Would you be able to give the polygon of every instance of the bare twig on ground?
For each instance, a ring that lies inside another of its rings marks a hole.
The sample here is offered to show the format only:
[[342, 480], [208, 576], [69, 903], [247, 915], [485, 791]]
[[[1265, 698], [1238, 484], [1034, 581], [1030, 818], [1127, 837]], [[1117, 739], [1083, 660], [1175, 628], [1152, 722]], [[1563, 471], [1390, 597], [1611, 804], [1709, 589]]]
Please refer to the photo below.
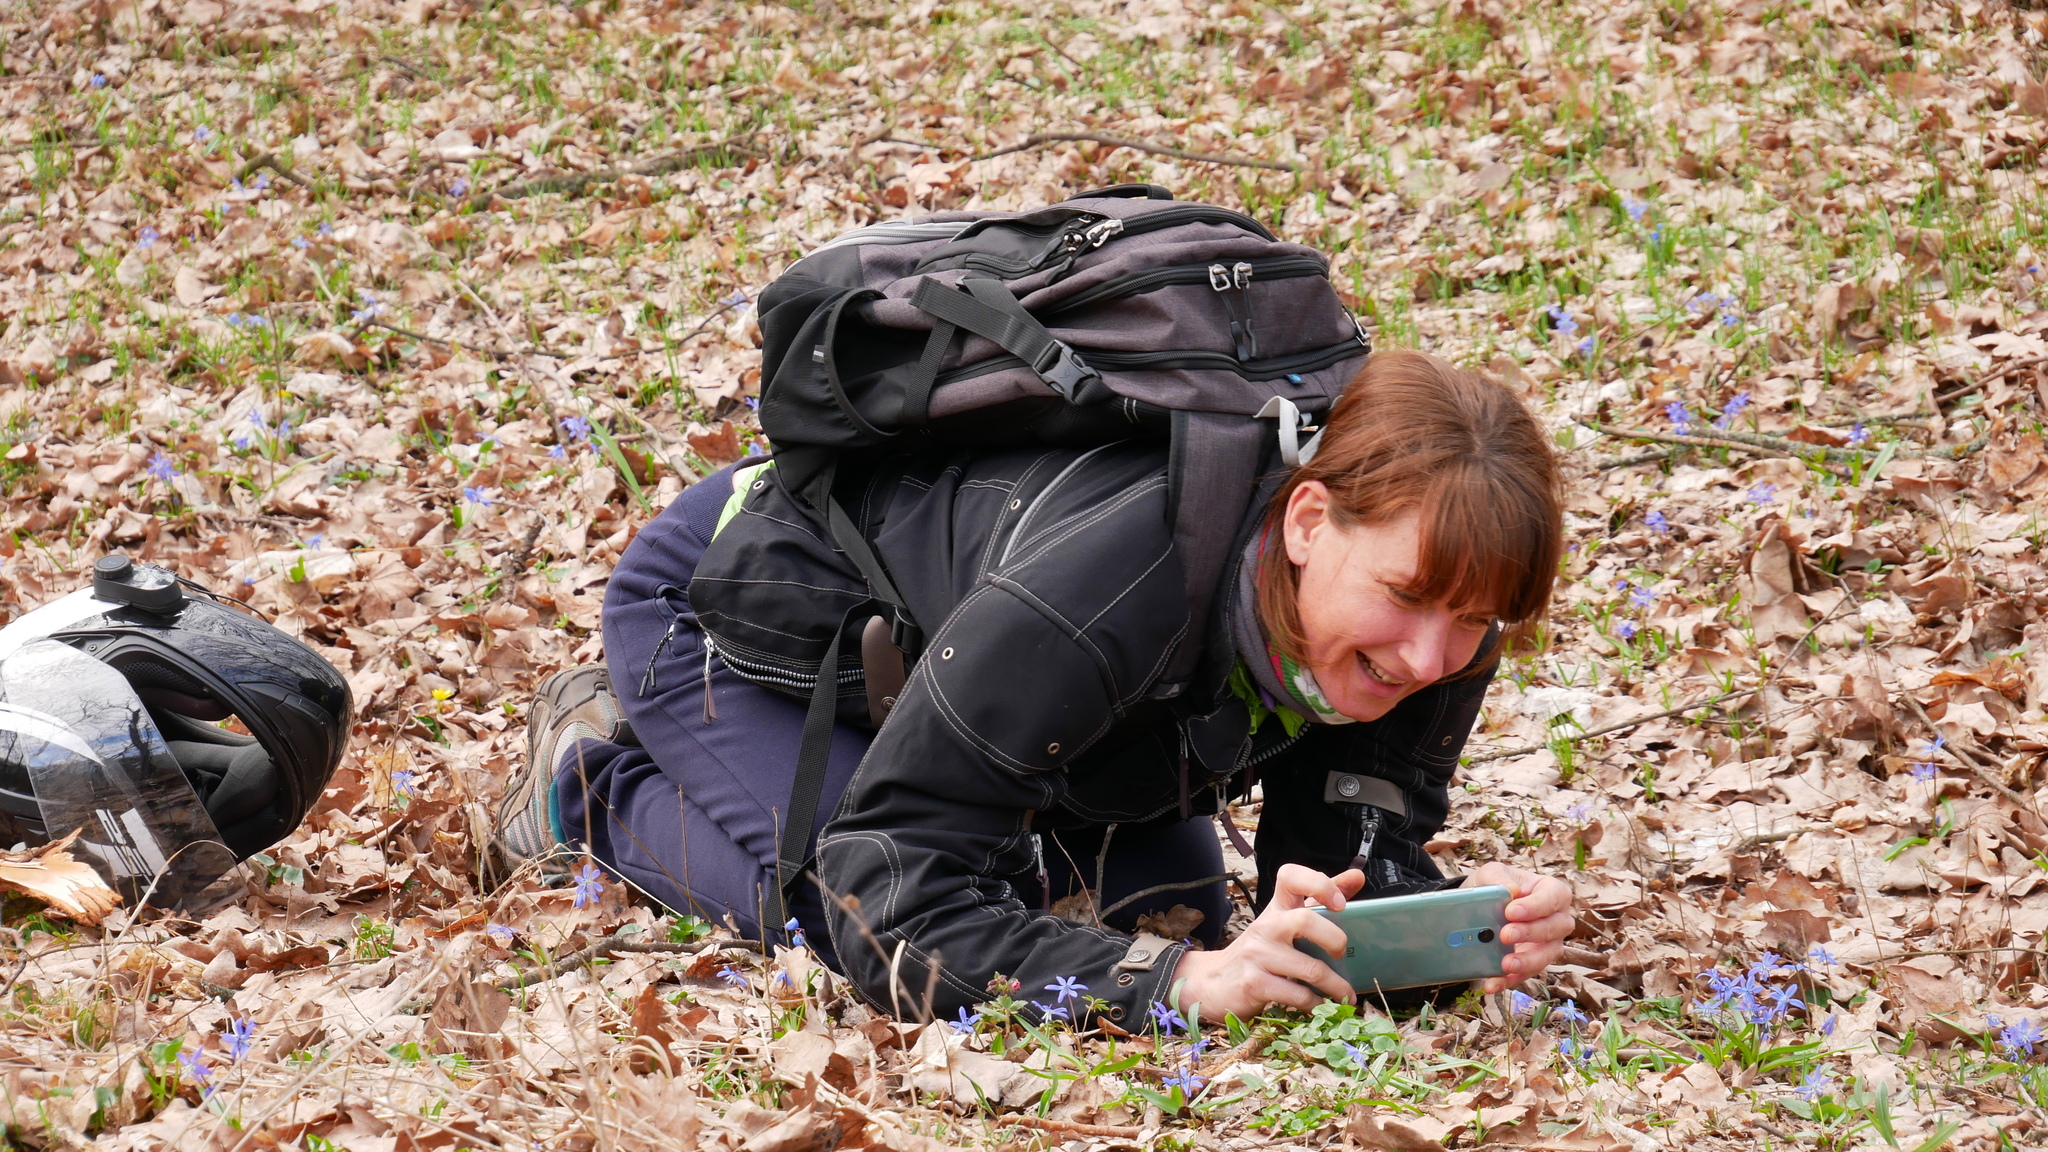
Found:
[[547, 193], [576, 194], [591, 184], [612, 182], [629, 175], [661, 175], [680, 170], [702, 159], [734, 152], [757, 156], [741, 143], [761, 135], [756, 131], [748, 131], [718, 142], [683, 150], [676, 153], [621, 167], [542, 177], [518, 183], [479, 191], [469, 198], [472, 205], [481, 207], [496, 199], [508, 200]]
[[716, 939], [685, 942], [631, 940], [611, 935], [542, 968], [525, 970], [498, 985], [502, 991], [513, 992], [568, 975], [604, 957], [619, 954], [664, 954], [693, 955], [710, 949], [766, 954], [759, 942], [736, 939]]
[[[1572, 744], [1635, 727], [1653, 720], [1674, 716], [1710, 706], [1733, 696], [1754, 693], [1761, 689], [1744, 688], [1732, 690], [1689, 704], [1645, 715], [1566, 738], [1566, 742]], [[1474, 764], [1544, 751], [1550, 745], [1544, 744], [1494, 751], [1470, 758], [1467, 763]]]
[[1129, 905], [1147, 897], [1168, 892], [1189, 890], [1219, 883], [1224, 883], [1234, 878], [1234, 873], [1226, 873], [1198, 879], [1160, 884], [1127, 895], [1101, 911], [1098, 916], [1098, 920], [1109, 916]]
[[[2009, 800], [2039, 816], [2040, 812], [2033, 799], [2011, 788], [1991, 775], [1989, 768], [1979, 763], [1976, 757], [1967, 749], [1959, 745], [1946, 745], [1955, 752], [1957, 759], [1981, 781]], [[1901, 692], [1900, 696], [1905, 699], [1914, 715], [1939, 735], [1941, 731], [1917, 699], [1908, 692]]]
[[[379, 320], [371, 319], [366, 326], [380, 328], [414, 340], [431, 343], [469, 353], [485, 355], [502, 360], [514, 359], [527, 353], [511, 352], [494, 348], [486, 348], [460, 342], [443, 337], [433, 336], [411, 330]], [[543, 354], [554, 354], [539, 350], [534, 350]]]
[[237, 180], [245, 179], [258, 170], [267, 169], [273, 172], [281, 178], [302, 188], [310, 188], [312, 183], [296, 173], [292, 167], [278, 159], [274, 153], [265, 152], [252, 156], [246, 157], [244, 164], [239, 167], [235, 174]]
[[1798, 835], [1822, 830], [1811, 826], [1799, 826], [1792, 828], [1746, 836], [1733, 843], [1727, 850], [1731, 856], [1747, 852], [1761, 846], [1784, 841]]
[[1142, 1129], [1135, 1127], [1091, 1124], [1025, 1115], [1002, 1115], [989, 1118], [992, 1123], [1032, 1128], [1043, 1131], [1134, 1141], [1140, 1137]]
[[516, 583], [530, 561], [539, 536], [545, 524], [545, 519], [537, 519], [529, 528], [520, 544], [506, 556], [499, 572], [496, 591], [498, 595], [509, 595], [516, 587]]
[[1070, 142], [1091, 142], [1115, 148], [1127, 148], [1146, 153], [1196, 162], [1239, 166], [1289, 172], [1302, 172], [1304, 167], [1295, 163], [1190, 151], [1151, 144], [1147, 142], [1097, 133], [1077, 132], [1045, 132], [1032, 134], [1020, 143], [971, 157], [976, 162], [1033, 148], [1049, 143]]
[[[1754, 454], [1796, 458], [1812, 463], [1823, 461], [1835, 463], [1867, 462], [1876, 458], [1877, 453], [1794, 441], [1778, 437], [1726, 429], [1698, 433], [1684, 434], [1645, 429], [1626, 429], [1589, 421], [1580, 421], [1586, 427], [1615, 438], [1648, 441], [1693, 447], [1736, 449]], [[1900, 458], [1960, 459], [1981, 449], [1987, 441], [1984, 436], [1945, 450], [1898, 449], [1895, 455]]]

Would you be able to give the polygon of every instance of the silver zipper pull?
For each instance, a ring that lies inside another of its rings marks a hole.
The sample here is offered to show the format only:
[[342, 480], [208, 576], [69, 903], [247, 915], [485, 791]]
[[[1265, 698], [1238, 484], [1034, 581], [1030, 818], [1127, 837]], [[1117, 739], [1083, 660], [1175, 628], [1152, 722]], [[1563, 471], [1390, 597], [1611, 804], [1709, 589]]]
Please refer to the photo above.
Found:
[[1124, 222], [1117, 218], [1109, 218], [1089, 227], [1084, 233], [1090, 248], [1099, 248], [1110, 239], [1122, 233], [1124, 229]]
[[1213, 263], [1207, 268], [1211, 289], [1217, 292], [1223, 292], [1229, 290], [1232, 286], [1229, 271], [1221, 263]]
[[1253, 267], [1248, 262], [1240, 261], [1235, 264], [1232, 270], [1234, 287], [1242, 290], [1248, 288], [1254, 273]]

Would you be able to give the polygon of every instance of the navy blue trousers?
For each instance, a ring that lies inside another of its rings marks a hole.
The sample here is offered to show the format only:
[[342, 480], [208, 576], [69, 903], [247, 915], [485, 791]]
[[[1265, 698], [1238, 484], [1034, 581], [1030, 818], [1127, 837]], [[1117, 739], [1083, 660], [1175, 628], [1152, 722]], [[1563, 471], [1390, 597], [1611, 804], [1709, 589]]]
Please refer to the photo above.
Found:
[[[602, 623], [608, 668], [638, 746], [587, 740], [564, 752], [555, 783], [561, 825], [572, 846], [586, 848], [603, 866], [676, 912], [731, 924], [746, 937], [761, 938], [764, 897], [774, 883], [778, 843], [795, 771], [806, 705], [748, 681], [715, 659], [709, 661], [687, 597], [688, 585], [731, 492], [730, 468], [689, 488], [640, 532], [622, 557], [607, 587]], [[1115, 829], [1102, 867], [1103, 907], [1150, 887], [1219, 875], [1225, 870], [1212, 819], [1198, 818]], [[1045, 839], [1046, 884], [1031, 875], [1007, 877], [1021, 899], [1040, 907], [1093, 884], [1103, 827], [1049, 833]], [[1142, 898], [1121, 911], [1110, 923], [1129, 931], [1138, 916], [1182, 904], [1202, 910], [1207, 918], [1195, 935], [1213, 947], [1229, 915], [1228, 894], [1221, 883]], [[869, 745], [870, 733], [840, 724], [834, 729], [817, 825], [829, 818]], [[788, 909], [829, 964], [819, 888], [807, 879], [799, 884]]]

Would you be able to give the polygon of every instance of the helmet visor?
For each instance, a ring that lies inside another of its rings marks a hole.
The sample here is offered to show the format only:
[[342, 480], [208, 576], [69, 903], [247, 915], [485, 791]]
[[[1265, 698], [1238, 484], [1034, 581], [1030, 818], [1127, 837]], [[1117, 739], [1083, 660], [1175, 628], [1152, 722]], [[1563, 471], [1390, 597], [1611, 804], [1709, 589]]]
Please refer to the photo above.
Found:
[[52, 841], [79, 829], [78, 853], [134, 907], [145, 901], [154, 906], [190, 911], [207, 901], [206, 890], [234, 867], [235, 860], [139, 697], [119, 672], [63, 643], [40, 639], [0, 658], [0, 761], [27, 777]]

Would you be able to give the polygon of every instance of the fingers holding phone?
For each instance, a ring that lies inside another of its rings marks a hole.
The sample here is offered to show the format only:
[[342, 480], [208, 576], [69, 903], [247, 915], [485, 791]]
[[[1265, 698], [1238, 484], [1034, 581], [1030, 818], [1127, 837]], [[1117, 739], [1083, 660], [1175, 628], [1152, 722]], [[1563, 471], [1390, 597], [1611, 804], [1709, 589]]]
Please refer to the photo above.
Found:
[[1497, 993], [1543, 971], [1560, 958], [1564, 942], [1575, 926], [1571, 888], [1561, 880], [1492, 861], [1475, 870], [1467, 881], [1467, 885], [1497, 885], [1509, 889], [1512, 898], [1506, 909], [1507, 924], [1501, 934], [1503, 942], [1514, 945], [1514, 952], [1502, 961], [1503, 975], [1485, 980], [1484, 992]]
[[1343, 955], [1347, 941], [1343, 930], [1318, 913], [1317, 908], [1342, 908], [1363, 885], [1365, 876], [1356, 869], [1331, 877], [1302, 865], [1284, 865], [1276, 875], [1274, 897], [1248, 930], [1219, 952], [1187, 952], [1176, 971], [1179, 1005], [1184, 1012], [1198, 1009], [1204, 1019], [1218, 1020], [1228, 1013], [1247, 1019], [1275, 1003], [1310, 1011], [1325, 998], [1349, 999], [1355, 992], [1329, 965], [1295, 948], [1297, 938], [1319, 945], [1330, 955]]

